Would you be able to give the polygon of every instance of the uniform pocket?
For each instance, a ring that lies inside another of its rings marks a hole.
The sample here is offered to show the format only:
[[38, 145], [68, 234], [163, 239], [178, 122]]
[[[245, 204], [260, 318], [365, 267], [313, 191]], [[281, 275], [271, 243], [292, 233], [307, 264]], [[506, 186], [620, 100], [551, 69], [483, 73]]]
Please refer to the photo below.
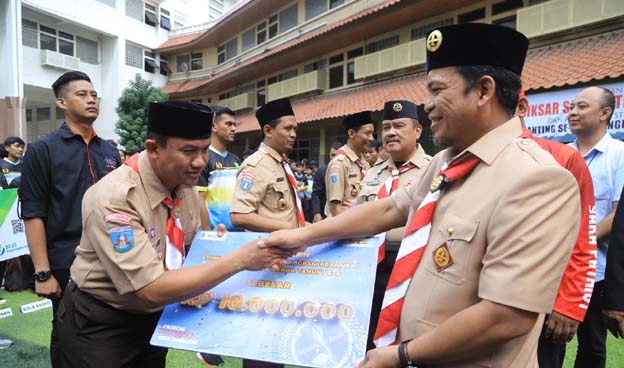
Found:
[[280, 184], [271, 184], [270, 189], [267, 193], [269, 202], [273, 208], [279, 211], [284, 211], [288, 209], [292, 198], [288, 197], [292, 195], [288, 186]]
[[473, 220], [462, 218], [452, 214], [446, 213], [436, 230], [436, 234], [431, 234], [430, 241], [434, 241], [433, 254], [427, 255], [433, 258], [433, 262], [427, 263], [429, 271], [450, 282], [459, 285], [463, 284], [466, 280], [467, 275], [473, 256], [474, 248], [470, 243], [477, 233], [479, 222]]

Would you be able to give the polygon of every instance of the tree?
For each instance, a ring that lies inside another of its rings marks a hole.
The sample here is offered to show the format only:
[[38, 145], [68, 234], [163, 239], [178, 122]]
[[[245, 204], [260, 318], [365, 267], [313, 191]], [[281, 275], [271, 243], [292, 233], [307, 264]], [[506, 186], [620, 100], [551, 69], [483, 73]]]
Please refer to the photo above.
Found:
[[146, 111], [149, 102], [166, 100], [169, 96], [165, 93], [161, 92], [159, 88], [152, 86], [152, 82], [144, 79], [137, 73], [134, 79], [129, 81], [129, 86], [123, 91], [122, 95], [118, 100], [118, 105], [116, 109], [119, 119], [115, 127], [115, 132], [120, 136], [120, 142], [128, 151], [136, 148], [143, 149], [144, 142], [147, 136], [147, 120]]

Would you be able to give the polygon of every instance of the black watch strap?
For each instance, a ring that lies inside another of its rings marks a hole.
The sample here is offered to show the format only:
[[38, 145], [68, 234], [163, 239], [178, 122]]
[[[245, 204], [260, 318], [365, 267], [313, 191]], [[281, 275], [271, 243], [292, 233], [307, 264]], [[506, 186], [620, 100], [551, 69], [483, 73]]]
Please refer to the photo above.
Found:
[[43, 282], [48, 280], [52, 275], [50, 270], [43, 270], [41, 271], [35, 272], [33, 275], [33, 279], [36, 281]]
[[398, 354], [400, 365], [402, 368], [406, 367], [410, 367], [414, 365], [409, 357], [408, 350], [408, 343], [413, 340], [409, 340], [403, 341], [399, 346], [398, 350]]

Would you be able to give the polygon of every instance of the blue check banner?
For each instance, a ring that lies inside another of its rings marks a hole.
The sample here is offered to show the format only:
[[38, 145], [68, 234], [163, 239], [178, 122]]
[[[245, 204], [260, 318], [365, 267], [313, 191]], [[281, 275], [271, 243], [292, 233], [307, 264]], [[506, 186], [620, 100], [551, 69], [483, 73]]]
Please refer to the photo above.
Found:
[[[352, 367], [364, 358], [380, 238], [376, 237], [363, 240], [332, 242], [312, 247], [298, 257], [292, 258], [277, 272], [267, 270], [241, 272], [214, 288], [189, 300], [166, 307], [151, 340], [153, 345], [235, 357], [312, 367]], [[221, 239], [212, 232], [199, 232], [195, 239], [185, 263], [185, 267], [211, 262], [251, 241], [267, 235], [259, 233], [229, 232]]]

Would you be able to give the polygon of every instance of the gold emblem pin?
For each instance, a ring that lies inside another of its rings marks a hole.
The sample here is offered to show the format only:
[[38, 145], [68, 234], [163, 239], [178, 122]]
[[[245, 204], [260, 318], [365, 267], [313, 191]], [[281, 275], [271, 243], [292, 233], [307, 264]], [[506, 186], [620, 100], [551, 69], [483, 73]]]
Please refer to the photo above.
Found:
[[402, 104], [397, 102], [393, 104], [393, 109], [395, 112], [399, 112], [403, 110]]
[[450, 254], [450, 252], [446, 244], [441, 245], [441, 246], [434, 250], [433, 254], [433, 258], [434, 262], [437, 267], [438, 271], [439, 272], [447, 268], [453, 264], [453, 260]]
[[448, 227], [447, 232], [448, 236], [452, 236], [454, 234], [455, 230], [453, 227]]
[[442, 43], [442, 33], [438, 30], [434, 30], [434, 31], [430, 33], [428, 37], [426, 42], [426, 46], [429, 52], [434, 52], [439, 49]]
[[181, 210], [180, 207], [174, 207], [172, 210], [172, 216], [177, 219], [180, 218], [181, 214]]
[[443, 183], [443, 179], [444, 180], [442, 175], [438, 175], [438, 176], [434, 178], [430, 188], [432, 193], [437, 191], [442, 183]]
[[287, 204], [285, 199], [284, 198], [280, 198], [278, 201], [278, 207], [281, 211], [282, 210], [286, 209]]

